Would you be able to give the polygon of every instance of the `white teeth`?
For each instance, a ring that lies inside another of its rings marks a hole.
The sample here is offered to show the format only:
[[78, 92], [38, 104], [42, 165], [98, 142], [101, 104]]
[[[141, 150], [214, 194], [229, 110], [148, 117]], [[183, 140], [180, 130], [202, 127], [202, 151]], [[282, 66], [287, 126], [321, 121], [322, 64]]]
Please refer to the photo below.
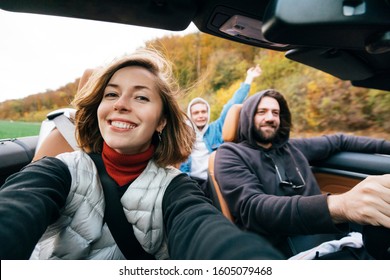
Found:
[[112, 121], [111, 124], [112, 126], [123, 129], [132, 129], [136, 127], [136, 125], [132, 125], [128, 123], [117, 121]]

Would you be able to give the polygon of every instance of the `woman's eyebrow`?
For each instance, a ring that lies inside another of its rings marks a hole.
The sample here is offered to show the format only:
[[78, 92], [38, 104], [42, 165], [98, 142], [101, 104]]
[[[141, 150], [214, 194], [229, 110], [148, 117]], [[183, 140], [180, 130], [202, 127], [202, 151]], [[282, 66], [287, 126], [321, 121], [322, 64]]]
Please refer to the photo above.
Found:
[[117, 84], [113, 83], [109, 83], [105, 86], [108, 87], [112, 87], [117, 88], [120, 86]]
[[[133, 88], [138, 89], [150, 89], [152, 88], [146, 85], [136, 85], [134, 86], [133, 87]], [[120, 87], [120, 85], [113, 83], [109, 83], [105, 86], [107, 87], [111, 87], [118, 88]]]

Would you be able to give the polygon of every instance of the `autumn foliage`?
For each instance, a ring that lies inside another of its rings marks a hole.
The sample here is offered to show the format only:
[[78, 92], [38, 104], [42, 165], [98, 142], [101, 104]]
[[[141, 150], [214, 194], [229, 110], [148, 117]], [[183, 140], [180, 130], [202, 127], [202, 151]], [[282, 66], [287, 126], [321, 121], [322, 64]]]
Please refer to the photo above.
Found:
[[[185, 111], [188, 103], [192, 98], [200, 96], [208, 100], [212, 109], [212, 120], [217, 118], [223, 106], [242, 82], [246, 74], [246, 70], [251, 66], [259, 64], [263, 70], [262, 77], [255, 79], [251, 89], [251, 94], [267, 88], [275, 88], [284, 94], [289, 103], [293, 119], [295, 133], [336, 131], [369, 133], [370, 131], [381, 132], [387, 137], [386, 131], [390, 131], [390, 92], [354, 87], [347, 81], [343, 81], [325, 73], [284, 58], [284, 53], [261, 49], [221, 39], [206, 34], [195, 33], [184, 36], [167, 36], [154, 40], [146, 42], [145, 45], [162, 51], [173, 63], [176, 76], [184, 92], [179, 101]], [[0, 119], [9, 120], [36, 121], [42, 121], [48, 112], [63, 107], [68, 107], [77, 89], [78, 79], [58, 89], [32, 95], [20, 100], [10, 100], [0, 103]]]

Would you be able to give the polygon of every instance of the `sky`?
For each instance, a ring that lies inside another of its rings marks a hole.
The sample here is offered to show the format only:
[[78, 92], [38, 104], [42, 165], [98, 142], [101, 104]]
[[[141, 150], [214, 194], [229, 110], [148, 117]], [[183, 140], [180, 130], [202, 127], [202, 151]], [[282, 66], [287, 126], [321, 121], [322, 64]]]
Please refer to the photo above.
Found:
[[196, 27], [192, 24], [184, 31], [178, 32], [119, 24], [68, 18], [9, 12], [0, 9], [0, 102], [10, 99], [19, 99], [34, 94], [56, 89], [74, 81], [81, 76], [85, 69], [96, 67], [126, 53], [130, 53], [139, 47], [143, 46], [145, 41], [159, 38], [169, 34], [178, 35], [183, 35], [197, 31]]

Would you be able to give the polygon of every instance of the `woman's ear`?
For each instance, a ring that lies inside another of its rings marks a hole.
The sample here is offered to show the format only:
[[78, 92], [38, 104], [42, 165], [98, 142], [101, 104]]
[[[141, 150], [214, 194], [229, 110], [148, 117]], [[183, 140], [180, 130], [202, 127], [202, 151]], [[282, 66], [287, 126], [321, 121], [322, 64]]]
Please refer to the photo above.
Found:
[[164, 117], [163, 117], [160, 122], [156, 130], [157, 132], [161, 133], [165, 127], [167, 122], [166, 118]]

